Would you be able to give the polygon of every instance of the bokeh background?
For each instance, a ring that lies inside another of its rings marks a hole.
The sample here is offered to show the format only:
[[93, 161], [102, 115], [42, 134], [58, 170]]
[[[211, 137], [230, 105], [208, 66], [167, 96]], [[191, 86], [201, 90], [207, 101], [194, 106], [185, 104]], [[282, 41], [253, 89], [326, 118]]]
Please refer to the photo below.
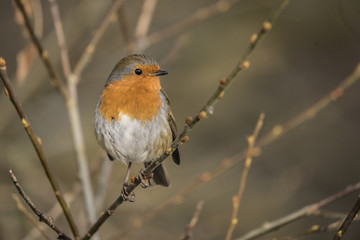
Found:
[[[122, 205], [100, 231], [103, 239], [117, 239], [133, 221], [164, 202], [196, 180], [200, 175], [247, 148], [246, 137], [250, 135], [261, 112], [267, 114], [260, 137], [267, 133], [277, 124], [283, 123], [310, 106], [334, 88], [353, 71], [360, 59], [360, 0], [303, 0], [291, 1], [274, 26], [250, 57], [251, 67], [241, 73], [226, 92], [224, 98], [216, 107], [213, 115], [199, 123], [190, 134], [190, 141], [181, 148], [181, 165], [177, 166], [168, 159], [166, 163], [172, 182], [171, 188], [136, 189], [137, 202]], [[273, 220], [311, 203], [316, 202], [359, 180], [360, 160], [360, 84], [356, 83], [343, 96], [313, 118], [264, 148], [251, 167], [239, 212], [239, 222], [234, 233], [235, 238], [267, 221]], [[180, 33], [142, 51], [153, 56], [169, 74], [162, 78], [162, 85], [171, 99], [172, 109], [181, 131], [186, 117], [197, 113], [217, 87], [220, 79], [231, 71], [246, 48], [251, 35], [258, 31], [278, 1], [272, 0], [240, 0], [228, 10], [193, 25]], [[50, 83], [42, 63], [36, 56], [23, 81], [16, 81], [17, 55], [28, 43], [15, 19], [14, 7], [10, 1], [2, 1], [0, 11], [0, 55], [7, 60], [7, 68], [18, 95], [36, 133], [41, 137], [45, 153], [63, 191], [70, 192], [77, 181], [77, 169], [68, 115], [61, 95]], [[17, 209], [11, 195], [17, 193], [8, 176], [8, 170], [13, 169], [22, 185], [37, 206], [46, 213], [56, 201], [33, 148], [11, 104], [2, 91], [0, 98], [0, 239], [42, 239], [29, 234], [34, 225]], [[178, 239], [191, 218], [198, 200], [204, 200], [205, 204], [198, 223], [194, 230], [194, 239], [223, 239], [227, 231], [232, 210], [232, 197], [237, 191], [243, 164], [239, 164], [199, 188], [176, 205], [161, 212], [152, 220], [127, 235], [122, 239]], [[92, 180], [95, 189], [103, 160], [93, 132], [93, 116], [97, 100], [108, 75], [117, 61], [126, 55], [124, 40], [118, 21], [114, 21], [109, 27], [84, 72], [78, 89], [82, 126], [86, 141], [86, 154], [93, 169]], [[75, 64], [113, 1], [59, 1], [71, 63]], [[193, 15], [197, 10], [215, 4], [214, 0], [183, 1], [179, 0], [158, 0], [149, 33], [157, 32]], [[60, 59], [48, 1], [41, 0], [44, 33], [41, 41], [49, 53], [58, 73], [61, 73]], [[119, 195], [126, 168], [121, 162], [108, 162], [113, 166], [106, 189], [104, 209]], [[315, 223], [325, 226], [334, 220], [309, 216], [262, 238], [279, 237], [304, 232]], [[124, 1], [123, 10], [131, 37], [134, 32], [143, 1]], [[356, 201], [356, 193], [325, 207], [327, 211], [347, 213]], [[71, 208], [83, 234], [86, 230], [81, 194], [77, 194]], [[344, 239], [360, 239], [360, 225], [354, 222]], [[169, 55], [178, 41], [185, 45], [171, 59]], [[314, 236], [306, 239], [331, 239], [334, 232]], [[67, 225], [62, 217], [56, 221], [60, 227], [69, 233]], [[137, 165], [133, 174], [142, 166]], [[54, 238], [54, 234], [47, 230], [48, 234]]]

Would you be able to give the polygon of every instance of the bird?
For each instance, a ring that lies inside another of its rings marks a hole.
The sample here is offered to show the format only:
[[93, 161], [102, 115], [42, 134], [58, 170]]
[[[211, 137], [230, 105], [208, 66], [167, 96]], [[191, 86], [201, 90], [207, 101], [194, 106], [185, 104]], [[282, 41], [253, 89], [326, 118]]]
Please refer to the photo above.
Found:
[[[169, 74], [168, 72], [160, 69], [159, 65], [156, 60], [147, 55], [141, 54], [134, 54], [123, 58], [115, 65], [107, 80], [97, 103], [94, 120], [96, 138], [101, 147], [105, 150], [110, 160], [119, 160], [128, 165], [125, 181], [123, 189], [128, 185], [130, 170], [132, 163], [143, 163], [146, 167], [154, 160], [163, 154], [177, 136], [177, 130], [175, 118], [171, 111], [169, 98], [161, 86], [159, 77]], [[142, 185], [145, 187], [153, 183], [167, 187], [170, 185], [166, 172], [165, 167], [161, 164], [154, 170], [152, 175], [148, 176], [143, 176]], [[172, 154], [173, 161], [178, 165], [180, 164], [180, 156], [179, 151], [177, 148]], [[127, 194], [126, 189], [123, 194], [126, 201]]]

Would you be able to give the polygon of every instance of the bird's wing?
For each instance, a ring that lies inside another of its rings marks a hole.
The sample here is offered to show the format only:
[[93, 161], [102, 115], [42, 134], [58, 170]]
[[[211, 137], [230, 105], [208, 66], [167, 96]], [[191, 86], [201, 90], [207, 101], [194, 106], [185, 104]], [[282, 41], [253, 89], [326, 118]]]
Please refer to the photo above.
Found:
[[[169, 124], [172, 134], [173, 141], [176, 139], [177, 135], [177, 129], [176, 122], [174, 116], [169, 108], [168, 116], [168, 120]], [[180, 156], [179, 151], [177, 148], [172, 154], [173, 161], [178, 165], [180, 164]], [[168, 97], [164, 90], [162, 89], [160, 89], [161, 93], [164, 95], [169, 106], [170, 106], [170, 102]]]

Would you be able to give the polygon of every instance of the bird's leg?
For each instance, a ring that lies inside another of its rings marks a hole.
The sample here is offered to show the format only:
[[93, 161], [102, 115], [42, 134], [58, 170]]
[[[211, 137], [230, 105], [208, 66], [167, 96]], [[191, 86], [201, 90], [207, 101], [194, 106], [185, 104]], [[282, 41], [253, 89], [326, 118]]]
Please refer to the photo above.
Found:
[[127, 190], [127, 189], [129, 185], [130, 170], [132, 163], [133, 162], [129, 162], [126, 175], [125, 181], [122, 188], [121, 193], [122, 198], [126, 201], [134, 202], [135, 200], [135, 195], [132, 191], [130, 194]]
[[152, 173], [151, 173], [147, 175], [144, 174], [144, 169], [141, 169], [138, 175], [139, 180], [140, 178], [141, 183], [140, 183], [142, 188], [146, 188], [150, 186], [150, 182], [149, 180], [153, 178], [154, 174]]

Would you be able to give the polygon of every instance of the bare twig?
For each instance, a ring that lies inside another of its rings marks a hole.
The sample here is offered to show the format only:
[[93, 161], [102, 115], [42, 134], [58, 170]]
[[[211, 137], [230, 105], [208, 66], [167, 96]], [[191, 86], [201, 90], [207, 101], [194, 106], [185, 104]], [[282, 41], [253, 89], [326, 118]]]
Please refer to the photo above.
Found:
[[[274, 238], [274, 237], [267, 239], [268, 240], [284, 240], [297, 239], [311, 235], [314, 235], [327, 232], [337, 231], [339, 227], [342, 223], [344, 221], [345, 217], [337, 221], [331, 223], [325, 226], [315, 225], [311, 226], [307, 231], [301, 233], [295, 234], [291, 236], [279, 237]], [[359, 221], [359, 219], [354, 219], [354, 221]]]
[[360, 182], [356, 183], [356, 184], [349, 186], [342, 190], [316, 203], [311, 204], [304, 207], [283, 217], [273, 221], [264, 224], [260, 227], [252, 230], [237, 239], [238, 240], [248, 240], [257, 238], [263, 235], [276, 230], [283, 226], [293, 222], [299, 219], [310, 215], [314, 212], [323, 207], [348, 195], [360, 189]]
[[[218, 88], [201, 110], [194, 118], [188, 117], [186, 121], [186, 124], [183, 130], [180, 134], [163, 154], [152, 162], [147, 168], [143, 169], [143, 174], [146, 176], [153, 172], [165, 159], [183, 143], [187, 141], [188, 137], [187, 135], [200, 120], [206, 118], [213, 113], [214, 106], [223, 96], [225, 91], [229, 85], [237, 76], [241, 70], [249, 67], [248, 57], [260, 40], [271, 28], [271, 26], [275, 21], [288, 2], [287, 0], [282, 0], [280, 4], [275, 9], [270, 16], [269, 20], [264, 23], [258, 34], [258, 37], [254, 41], [250, 41], [249, 47], [242, 56], [240, 61], [226, 79], [222, 79]], [[124, 200], [121, 194], [104, 213], [103, 212], [95, 224], [90, 228], [85, 236], [83, 236], [82, 240], [88, 240], [114, 212], [117, 207], [122, 204]], [[126, 190], [130, 194], [141, 182], [138, 176], [134, 181], [134, 182], [129, 185]]]
[[19, 195], [12, 194], [12, 198], [15, 200], [17, 208], [30, 220], [38, 231], [45, 239], [50, 240], [52, 239], [48, 237], [43, 229], [39, 224], [38, 220], [35, 219], [31, 213], [31, 212], [28, 211], [21, 202], [19, 197], [17, 196]]
[[71, 67], [69, 58], [67, 45], [66, 43], [58, 6], [56, 0], [49, 0], [58, 42], [61, 51], [61, 55], [63, 70], [64, 74], [67, 79], [68, 86], [69, 92], [68, 98], [65, 98], [67, 106], [72, 131], [72, 135], [74, 142], [74, 146], [76, 154], [76, 159], [79, 171], [79, 178], [81, 182], [83, 189], [83, 194], [85, 206], [85, 211], [88, 218], [91, 224], [96, 221], [96, 216], [95, 212], [93, 190], [92, 190], [85, 150], [84, 137], [83, 137], [81, 121], [80, 117], [78, 100], [77, 95], [77, 89], [75, 81], [74, 82], [75, 77], [71, 71]]
[[71, 69], [69, 57], [68, 50], [62, 25], [61, 16], [60, 18], [59, 8], [56, 0], [48, 0], [50, 4], [50, 7], [53, 19], [55, 29], [58, 43], [61, 51], [61, 57], [63, 69], [64, 74], [66, 78], [69, 78], [71, 74]]
[[147, 34], [155, 9], [157, 2], [157, 0], [144, 0], [142, 11], [138, 19], [138, 21], [135, 30], [135, 37], [136, 47], [137, 51], [141, 52], [143, 49], [143, 41]]
[[334, 240], [338, 240], [342, 239], [343, 236], [347, 230], [360, 210], [360, 196], [359, 194], [356, 202], [352, 209], [349, 213], [333, 238]]
[[201, 8], [197, 10], [194, 14], [177, 23], [172, 26], [166, 28], [157, 32], [148, 35], [147, 41], [143, 43], [143, 48], [147, 48], [151, 46], [159, 43], [163, 41], [180, 33], [184, 32], [192, 27], [193, 27], [200, 23], [205, 21], [210, 18], [218, 14], [224, 13], [231, 9], [231, 7], [240, 0], [220, 0], [215, 3], [207, 7]]
[[124, 41], [127, 55], [129, 55], [136, 52], [135, 51], [134, 45], [132, 42], [130, 35], [129, 26], [126, 17], [126, 13], [124, 5], [121, 5], [117, 13], [117, 16], [119, 24], [121, 31], [122, 34], [121, 35]]
[[177, 58], [178, 58], [184, 48], [189, 44], [190, 39], [189, 35], [191, 34], [184, 34], [178, 37], [173, 45], [173, 46], [166, 56], [160, 61], [160, 65], [166, 65], [170, 64]]
[[184, 235], [179, 239], [184, 240], [189, 240], [191, 238], [193, 230], [199, 219], [200, 214], [202, 210], [204, 203], [204, 201], [199, 201], [196, 206], [196, 208], [193, 216], [190, 222], [185, 229], [185, 231]]
[[110, 161], [107, 160], [108, 156], [105, 154], [103, 154], [103, 158], [104, 160], [102, 164], [97, 182], [97, 186], [95, 194], [95, 203], [96, 209], [102, 209], [106, 194], [108, 187], [107, 188], [108, 181], [111, 175], [111, 171], [113, 168], [113, 166]]
[[25, 22], [25, 25], [30, 35], [32, 41], [35, 45], [40, 57], [44, 64], [52, 82], [59, 90], [66, 99], [68, 96], [68, 90], [56, 73], [54, 68], [49, 59], [48, 52], [44, 50], [35, 34], [33, 29], [30, 23], [30, 21], [25, 11], [23, 4], [21, 0], [15, 0], [16, 5], [22, 14], [23, 17]]
[[12, 170], [10, 170], [9, 173], [12, 180], [19, 193], [24, 200], [34, 213], [39, 217], [39, 221], [43, 222], [46, 224], [58, 234], [58, 239], [62, 239], [71, 240], [71, 238], [69, 237], [56, 226], [52, 218], [51, 218], [47, 216], [36, 207], [28, 196], [24, 191], [18, 182], [17, 179]]
[[41, 142], [40, 138], [36, 136], [19, 102], [12, 87], [6, 71], [5, 61], [0, 57], [0, 72], [1, 78], [5, 86], [5, 92], [14, 106], [21, 120], [22, 124], [32, 143], [38, 156], [43, 167], [46, 175], [49, 181], [57, 199], [59, 203], [62, 208], [74, 236], [76, 239], [78, 236], [78, 231], [74, 221], [67, 204], [66, 203], [58, 185], [53, 174], [50, 169], [42, 149]]
[[110, 23], [115, 19], [117, 13], [123, 2], [123, 0], [115, 0], [100, 26], [99, 26], [90, 42], [85, 49], [85, 50], [80, 58], [77, 63], [74, 69], [74, 80], [75, 84], [77, 84], [83, 71], [87, 65], [90, 61], [93, 54], [99, 42]]
[[229, 227], [225, 238], [226, 240], [230, 240], [231, 238], [236, 225], [238, 222], [238, 218], [237, 218], [239, 206], [243, 195], [246, 183], [248, 173], [251, 166], [253, 156], [257, 156], [259, 154], [259, 150], [255, 148], [255, 143], [259, 132], [262, 127], [264, 118], [265, 117], [264, 113], [261, 113], [258, 120], [255, 128], [251, 136], [249, 136], [247, 140], [248, 142], [248, 148], [246, 156], [245, 164], [241, 175], [239, 187], [237, 195], [233, 196], [232, 203], [233, 201], [233, 210]]

